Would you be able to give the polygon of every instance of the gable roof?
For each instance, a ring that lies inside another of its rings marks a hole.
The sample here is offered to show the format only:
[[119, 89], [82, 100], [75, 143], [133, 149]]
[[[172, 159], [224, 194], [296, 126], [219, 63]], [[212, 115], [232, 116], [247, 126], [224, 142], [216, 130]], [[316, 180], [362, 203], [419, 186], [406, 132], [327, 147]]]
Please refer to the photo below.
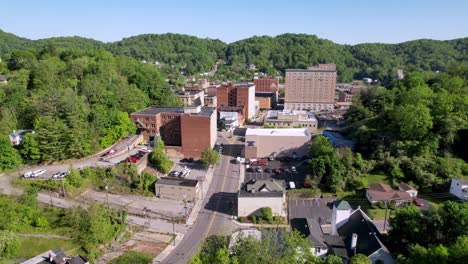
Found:
[[399, 189], [400, 188], [405, 191], [413, 190], [417, 190], [415, 188], [411, 186], [406, 183], [400, 183], [399, 185]]
[[350, 205], [347, 201], [343, 200], [340, 200], [335, 202], [335, 206], [337, 209], [338, 210], [350, 210], [352, 209]]
[[368, 193], [372, 196], [372, 200], [377, 201], [399, 200], [411, 200], [411, 197], [407, 192], [393, 189], [389, 186], [385, 184], [381, 183], [373, 183], [375, 184], [370, 184], [367, 190]]
[[346, 246], [346, 237], [340, 236], [328, 235], [324, 235], [323, 237], [325, 241], [325, 242], [329, 247], [334, 255], [335, 255], [342, 258], [349, 259], [349, 254], [348, 250]]
[[323, 237], [323, 233], [319, 223], [317, 219], [307, 218], [293, 218], [290, 222], [291, 226], [293, 229], [298, 231], [305, 237], [312, 241], [315, 247], [323, 248], [327, 248], [327, 246]]
[[[351, 240], [352, 234], [357, 234], [357, 239], [356, 254], [363, 254], [368, 256], [380, 249], [383, 249], [388, 252], [388, 251], [381, 241], [380, 238], [380, 233], [372, 222], [360, 209], [356, 209], [350, 216], [348, 221], [337, 230], [339, 235], [345, 238], [346, 248], [350, 250], [351, 246]], [[354, 254], [354, 252], [350, 252], [347, 254]]]
[[250, 182], [248, 183], [240, 189], [239, 193], [239, 197], [282, 197], [286, 188], [284, 181], [276, 180], [258, 180], [254, 183]]

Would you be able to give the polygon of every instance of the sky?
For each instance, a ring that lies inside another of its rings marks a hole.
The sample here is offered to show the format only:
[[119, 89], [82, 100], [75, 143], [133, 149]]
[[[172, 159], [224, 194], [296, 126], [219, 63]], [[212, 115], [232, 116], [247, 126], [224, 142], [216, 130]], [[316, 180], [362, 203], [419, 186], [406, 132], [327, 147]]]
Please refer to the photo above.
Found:
[[2, 8], [0, 16], [0, 29], [22, 37], [34, 39], [63, 36], [78, 36], [91, 38], [107, 42], [117, 41], [127, 37], [149, 33], [178, 33], [217, 39], [230, 43], [256, 35], [268, 35], [273, 36], [285, 33], [298, 33], [313, 34], [343, 44], [354, 44], [370, 42], [396, 43], [423, 38], [428, 38], [441, 40], [468, 37], [468, 0], [340, 0], [285, 0], [281, 1], [271, 0], [165, 0], [19, 0], [0, 0]]

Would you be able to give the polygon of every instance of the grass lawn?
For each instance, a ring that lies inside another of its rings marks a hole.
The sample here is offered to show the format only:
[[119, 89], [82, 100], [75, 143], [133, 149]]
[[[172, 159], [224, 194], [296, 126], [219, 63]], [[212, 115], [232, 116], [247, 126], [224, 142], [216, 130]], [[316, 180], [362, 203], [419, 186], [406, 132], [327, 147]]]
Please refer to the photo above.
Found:
[[80, 245], [75, 241], [71, 240], [67, 240], [56, 238], [48, 238], [26, 237], [19, 237], [20, 244], [16, 258], [21, 258], [28, 259], [46, 251], [56, 249], [63, 249], [67, 251], [81, 248]]
[[377, 183], [381, 183], [390, 184], [388, 180], [388, 177], [384, 175], [378, 174], [368, 174], [366, 177], [368, 184]]

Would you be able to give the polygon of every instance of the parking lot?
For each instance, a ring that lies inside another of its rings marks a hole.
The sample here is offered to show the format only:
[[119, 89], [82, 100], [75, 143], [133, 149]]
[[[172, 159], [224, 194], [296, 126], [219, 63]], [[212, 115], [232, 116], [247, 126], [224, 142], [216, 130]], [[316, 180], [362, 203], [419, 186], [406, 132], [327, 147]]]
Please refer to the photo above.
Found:
[[[286, 161], [274, 160], [272, 161], [268, 161], [268, 165], [264, 166], [252, 165], [246, 166], [245, 182], [248, 182], [253, 179], [258, 180], [266, 180], [271, 179], [284, 180], [287, 182], [291, 181], [295, 183], [297, 189], [303, 186], [304, 180], [308, 172], [308, 164], [307, 160], [296, 160]], [[296, 172], [291, 171], [291, 166], [293, 166], [296, 168]], [[261, 168], [261, 172], [252, 171], [258, 168]]]
[[206, 172], [204, 168], [199, 161], [187, 162], [183, 162], [182, 163], [180, 159], [171, 159], [175, 164], [175, 165], [171, 171], [177, 171], [181, 172], [185, 170], [185, 169], [189, 169], [190, 173], [185, 177], [183, 178], [187, 179], [200, 180], [204, 178]]
[[336, 199], [328, 197], [324, 198], [318, 198], [290, 200], [288, 204], [289, 210], [289, 219], [298, 218], [308, 218], [321, 219], [322, 223], [331, 223], [333, 203]]

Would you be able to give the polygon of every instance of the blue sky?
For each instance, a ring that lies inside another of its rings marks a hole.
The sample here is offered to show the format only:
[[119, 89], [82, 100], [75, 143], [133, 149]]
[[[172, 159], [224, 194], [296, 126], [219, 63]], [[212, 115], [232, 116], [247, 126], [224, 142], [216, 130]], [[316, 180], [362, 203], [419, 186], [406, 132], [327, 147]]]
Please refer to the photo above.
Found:
[[0, 17], [0, 29], [24, 37], [35, 39], [60, 36], [82, 36], [108, 42], [144, 33], [165, 33], [169, 32], [186, 34], [204, 37], [217, 38], [229, 43], [255, 35], [278, 35], [284, 33], [302, 33], [313, 34], [339, 43], [354, 44], [366, 42], [375, 42], [394, 43], [421, 38], [448, 39], [468, 37], [468, 1], [464, 0], [326, 0], [317, 1], [313, 0], [238, 0], [234, 1], [212, 0], [185, 1], [175, 0], [79, 0], [4, 0]]

